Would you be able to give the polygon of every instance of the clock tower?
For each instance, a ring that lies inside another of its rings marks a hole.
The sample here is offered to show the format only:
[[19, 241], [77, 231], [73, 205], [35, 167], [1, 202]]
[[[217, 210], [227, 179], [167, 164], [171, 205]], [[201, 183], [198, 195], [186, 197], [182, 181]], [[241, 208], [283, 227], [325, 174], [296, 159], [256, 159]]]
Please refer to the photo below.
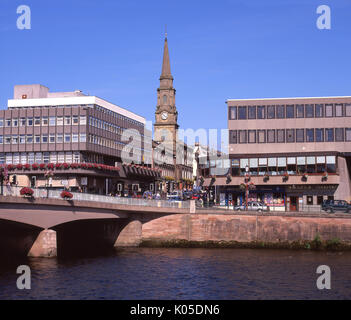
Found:
[[[165, 37], [164, 48], [162, 70], [160, 78], [160, 86], [157, 90], [157, 105], [155, 114], [154, 135], [154, 141], [159, 142], [166, 140], [173, 143], [173, 149], [175, 152], [175, 143], [177, 139], [177, 131], [178, 127], [177, 119], [178, 113], [176, 109], [175, 102], [175, 97], [176, 91], [173, 87], [173, 78], [171, 73], [169, 53], [168, 46], [167, 33]], [[167, 132], [167, 136], [165, 136], [165, 132]]]

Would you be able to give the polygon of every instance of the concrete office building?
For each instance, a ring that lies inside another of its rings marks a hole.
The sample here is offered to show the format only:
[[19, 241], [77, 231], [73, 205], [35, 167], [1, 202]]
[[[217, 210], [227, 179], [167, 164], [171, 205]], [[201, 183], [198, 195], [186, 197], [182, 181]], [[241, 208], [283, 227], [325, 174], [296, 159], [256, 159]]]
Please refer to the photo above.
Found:
[[2, 177], [20, 186], [44, 187], [49, 185], [56, 188], [68, 187], [72, 190], [80, 189], [84, 191], [104, 194], [114, 192], [122, 194], [153, 189], [160, 173], [147, 164], [127, 165], [122, 163], [121, 155], [122, 149], [127, 142], [122, 140], [121, 136], [124, 129], [136, 129], [140, 134], [140, 150], [133, 150], [140, 158], [151, 157], [151, 149], [144, 150], [145, 122], [144, 118], [98, 97], [85, 95], [81, 91], [67, 92], [50, 92], [47, 87], [40, 85], [17, 85], [14, 89], [14, 99], [8, 100], [8, 110], [0, 110], [0, 164], [3, 168]]
[[[351, 200], [350, 170], [351, 166], [351, 97], [316, 97], [312, 98], [243, 99], [227, 99], [228, 115], [229, 143], [230, 160], [227, 174], [223, 176], [218, 176], [212, 179], [223, 202], [231, 204], [243, 203], [246, 199], [245, 192], [248, 187], [248, 200], [256, 200], [263, 201], [276, 210], [304, 210], [312, 206], [320, 205], [324, 199], [338, 199]], [[210, 184], [209, 170], [212, 164], [208, 162], [202, 169], [202, 173], [206, 178], [206, 185]]]

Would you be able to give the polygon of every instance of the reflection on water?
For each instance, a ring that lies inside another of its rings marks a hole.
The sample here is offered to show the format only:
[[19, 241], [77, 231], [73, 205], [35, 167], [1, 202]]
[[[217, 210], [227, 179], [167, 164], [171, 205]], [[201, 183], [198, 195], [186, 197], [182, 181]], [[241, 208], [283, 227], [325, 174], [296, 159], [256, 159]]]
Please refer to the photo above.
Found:
[[[0, 299], [351, 299], [351, 252], [337, 253], [277, 250], [221, 249], [130, 248], [117, 250], [111, 254], [97, 257], [73, 259], [43, 259], [29, 258], [19, 263], [30, 265], [32, 272], [32, 289], [24, 291], [16, 289], [16, 264], [5, 265], [6, 258], [2, 259], [0, 269]], [[316, 268], [324, 263], [331, 268], [331, 290], [318, 290], [316, 286], [317, 275]]]

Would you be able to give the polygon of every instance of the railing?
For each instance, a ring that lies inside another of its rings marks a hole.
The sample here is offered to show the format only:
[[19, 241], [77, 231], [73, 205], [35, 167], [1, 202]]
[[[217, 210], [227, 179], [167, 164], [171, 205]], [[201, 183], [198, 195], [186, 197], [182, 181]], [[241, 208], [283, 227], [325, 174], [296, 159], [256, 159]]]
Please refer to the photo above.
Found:
[[[83, 193], [79, 193], [71, 192], [73, 196], [72, 200], [83, 201], [88, 201], [106, 203], [125, 205], [129, 205], [149, 207], [172, 208], [177, 208], [190, 209], [190, 201], [179, 201], [179, 202], [164, 200], [152, 200], [136, 198], [120, 197], [108, 196], [93, 194]], [[32, 188], [33, 192], [34, 190], [33, 198], [40, 198], [61, 199], [61, 191], [57, 190], [52, 190]], [[21, 187], [3, 186], [3, 195], [8, 196], [21, 197], [20, 193]]]

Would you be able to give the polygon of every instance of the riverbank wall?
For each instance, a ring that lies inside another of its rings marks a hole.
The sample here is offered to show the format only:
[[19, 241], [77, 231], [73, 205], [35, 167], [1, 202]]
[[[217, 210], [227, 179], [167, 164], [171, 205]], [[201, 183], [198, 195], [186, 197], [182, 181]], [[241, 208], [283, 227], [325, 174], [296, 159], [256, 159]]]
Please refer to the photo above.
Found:
[[234, 215], [222, 214], [180, 214], [165, 216], [142, 224], [142, 233], [141, 246], [190, 247], [242, 247], [289, 248], [304, 248], [308, 249], [325, 248], [340, 248], [344, 249], [351, 248], [351, 215], [335, 216], [330, 217], [323, 214], [311, 217], [303, 216]]

